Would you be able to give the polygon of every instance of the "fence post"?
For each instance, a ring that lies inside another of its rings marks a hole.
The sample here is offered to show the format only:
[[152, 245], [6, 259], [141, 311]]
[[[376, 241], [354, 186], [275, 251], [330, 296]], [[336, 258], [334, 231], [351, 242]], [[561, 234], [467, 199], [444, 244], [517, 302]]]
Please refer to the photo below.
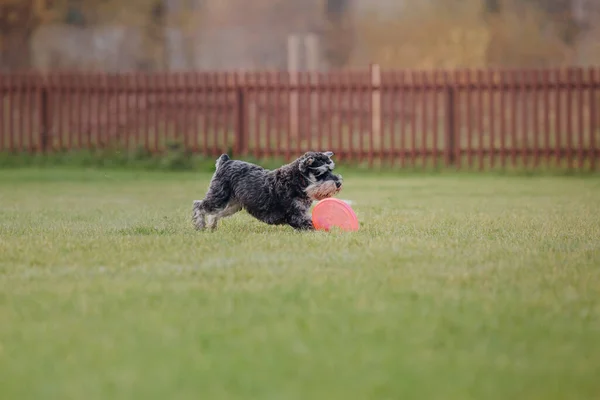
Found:
[[596, 167], [597, 146], [595, 137], [598, 126], [597, 121], [597, 117], [598, 113], [596, 104], [597, 100], [597, 95], [596, 91], [599, 82], [597, 80], [600, 69], [596, 70], [592, 67], [589, 71], [589, 83], [590, 87], [589, 92], [589, 110], [590, 108], [589, 118], [590, 128], [589, 126], [590, 136], [590, 167], [591, 171], [595, 171]]
[[455, 164], [455, 148], [456, 144], [455, 129], [455, 89], [452, 84], [447, 83], [446, 90], [446, 138], [445, 151], [446, 165], [450, 166]]
[[[368, 163], [370, 168], [373, 166], [374, 150], [374, 138], [376, 137], [381, 148], [383, 139], [381, 135], [381, 75], [380, 66], [377, 64], [371, 64], [370, 69], [371, 103], [370, 107], [371, 113], [371, 127], [369, 141]], [[379, 154], [380, 159], [383, 159], [383, 154]]]
[[246, 131], [248, 129], [247, 112], [247, 98], [245, 88], [245, 81], [240, 81], [241, 75], [236, 72], [234, 85], [236, 96], [236, 126], [234, 151], [236, 156], [246, 155], [248, 151], [248, 147]]
[[[4, 127], [5, 122], [5, 118], [6, 112], [4, 108], [4, 96], [5, 92], [4, 83], [4, 77], [2, 73], [0, 73], [0, 151], [4, 151], [3, 143], [6, 130], [5, 125]], [[10, 119], [10, 114], [9, 117]]]
[[49, 112], [49, 103], [48, 101], [50, 77], [48, 76], [41, 75], [39, 80], [40, 100], [39, 120], [40, 138], [40, 147], [41, 151], [45, 153], [49, 150], [50, 146], [50, 135]]

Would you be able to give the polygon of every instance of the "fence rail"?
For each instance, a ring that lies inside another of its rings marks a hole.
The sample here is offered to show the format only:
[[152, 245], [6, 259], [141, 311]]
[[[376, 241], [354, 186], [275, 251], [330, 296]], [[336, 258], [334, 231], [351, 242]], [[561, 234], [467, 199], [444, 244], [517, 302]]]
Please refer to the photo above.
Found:
[[347, 161], [404, 166], [428, 166], [451, 165], [461, 168], [529, 167], [548, 166], [596, 170], [600, 149], [600, 68], [581, 68], [529, 70], [382, 71], [374, 64], [367, 70], [356, 71], [310, 72], [201, 72], [142, 74], [56, 73], [44, 74], [36, 72], [0, 74], [0, 152], [38, 152], [120, 146], [126, 149], [144, 148], [151, 152], [163, 152], [170, 143], [179, 143], [189, 151], [214, 157], [227, 150], [237, 156], [293, 158], [310, 149], [332, 150]]

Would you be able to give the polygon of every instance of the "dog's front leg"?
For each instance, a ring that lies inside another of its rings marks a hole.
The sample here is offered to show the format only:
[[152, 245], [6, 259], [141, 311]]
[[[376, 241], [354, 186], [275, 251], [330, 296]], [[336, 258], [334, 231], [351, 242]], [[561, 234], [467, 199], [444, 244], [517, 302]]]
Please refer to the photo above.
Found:
[[312, 222], [311, 217], [307, 214], [307, 210], [301, 209], [295, 206], [294, 209], [289, 211], [287, 220], [288, 224], [297, 230], [313, 230], [315, 229]]
[[300, 218], [290, 218], [289, 223], [289, 225], [296, 229], [297, 230], [314, 230], [314, 227], [311, 220], [307, 218], [302, 217], [302, 218], [298, 217]]

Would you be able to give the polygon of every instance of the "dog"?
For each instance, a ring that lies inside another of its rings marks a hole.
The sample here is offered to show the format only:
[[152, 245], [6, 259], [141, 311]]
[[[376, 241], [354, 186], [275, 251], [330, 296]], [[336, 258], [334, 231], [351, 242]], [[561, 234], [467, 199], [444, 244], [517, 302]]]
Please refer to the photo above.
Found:
[[269, 225], [288, 225], [297, 230], [315, 230], [309, 212], [312, 202], [331, 197], [340, 192], [342, 185], [342, 176], [332, 174], [335, 164], [332, 160], [333, 152], [308, 152], [292, 162], [274, 170], [269, 170], [251, 163], [232, 159], [225, 153], [216, 160], [216, 168], [209, 185], [205, 198], [193, 202], [192, 222], [196, 230], [215, 229], [219, 220], [232, 215], [243, 209], [255, 218]]

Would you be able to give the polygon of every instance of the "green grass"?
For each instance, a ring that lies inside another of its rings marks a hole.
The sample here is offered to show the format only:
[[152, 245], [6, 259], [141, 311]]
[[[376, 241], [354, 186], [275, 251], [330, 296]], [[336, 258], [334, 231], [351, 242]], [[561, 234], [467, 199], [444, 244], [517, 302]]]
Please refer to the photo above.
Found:
[[418, 175], [399, 177], [346, 173], [341, 198], [353, 200], [362, 227], [358, 233], [294, 233], [290, 228], [265, 226], [242, 213], [221, 222], [217, 233], [194, 233], [189, 220], [192, 199], [201, 198], [211, 175], [204, 173], [174, 173], [103, 170], [0, 170], [0, 398], [8, 400], [49, 399], [461, 399], [598, 399], [600, 389], [600, 180], [592, 177], [509, 177], [482, 175]]

